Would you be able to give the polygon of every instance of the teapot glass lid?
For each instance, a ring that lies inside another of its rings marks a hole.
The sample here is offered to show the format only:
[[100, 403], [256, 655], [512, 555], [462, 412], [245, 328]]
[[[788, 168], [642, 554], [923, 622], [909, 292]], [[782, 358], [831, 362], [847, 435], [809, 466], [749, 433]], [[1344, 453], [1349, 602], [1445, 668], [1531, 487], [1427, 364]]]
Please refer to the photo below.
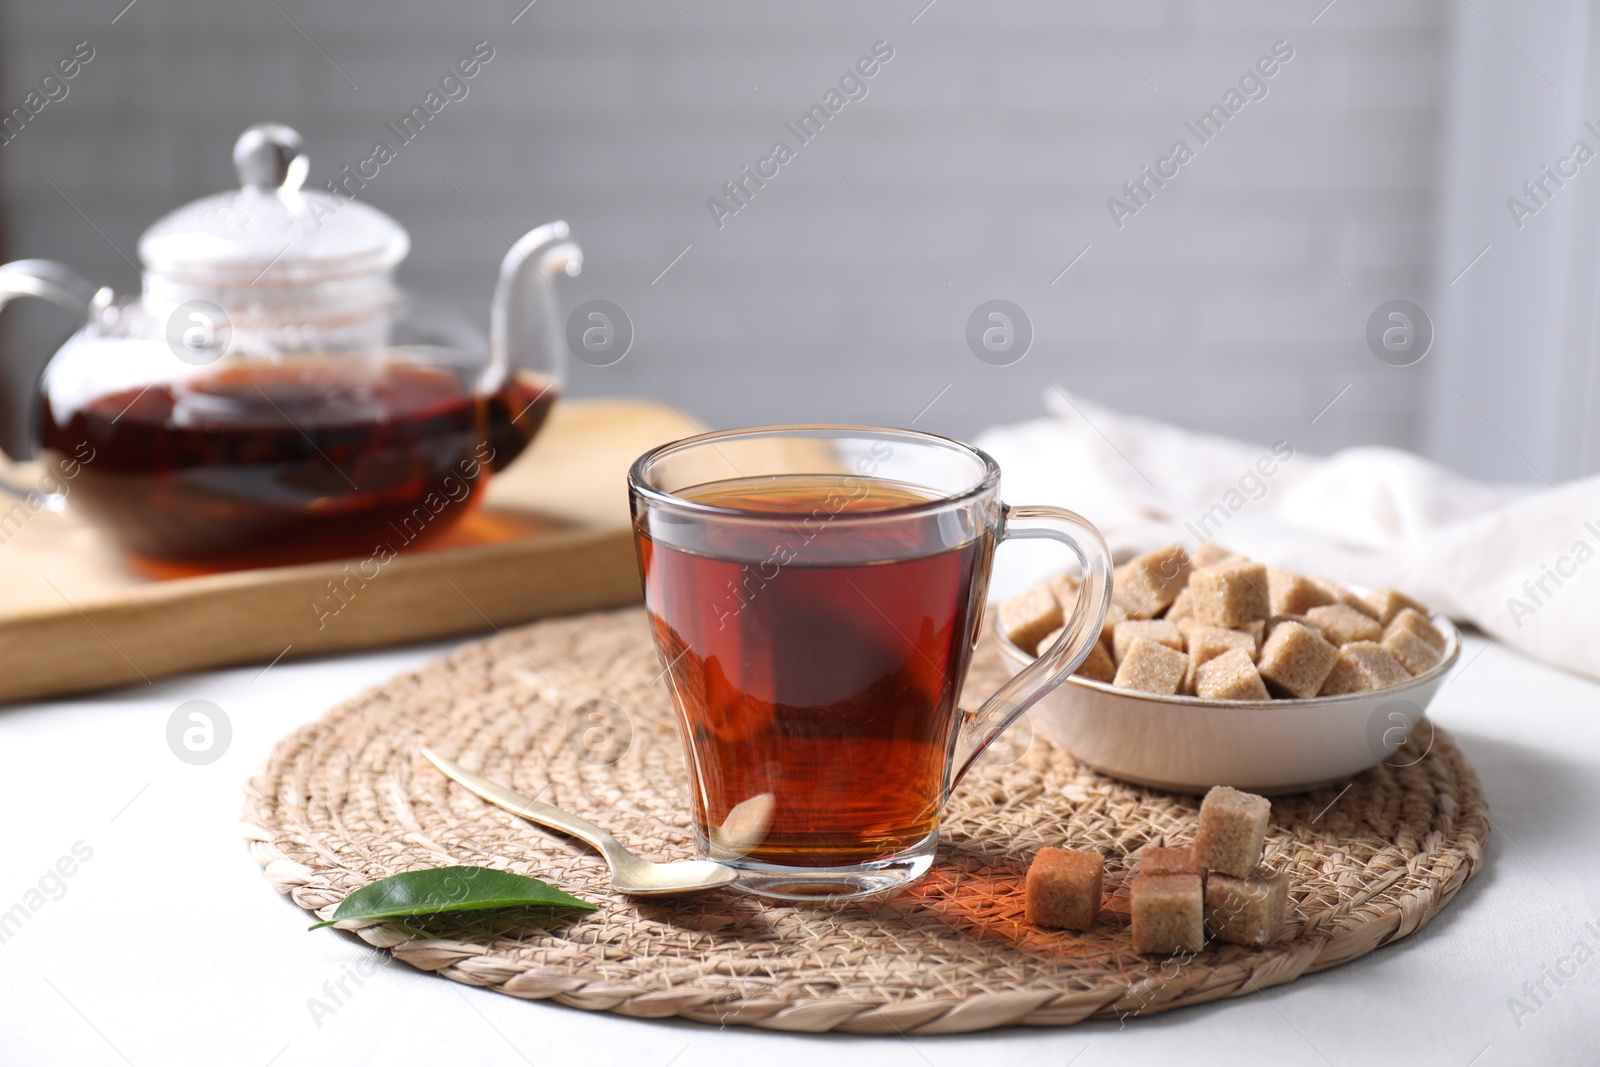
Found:
[[389, 271], [409, 252], [407, 231], [387, 214], [351, 198], [302, 188], [310, 168], [301, 137], [286, 125], [267, 123], [249, 127], [235, 143], [234, 158], [242, 188], [199, 199], [159, 219], [139, 240], [139, 256], [149, 272], [192, 284], [249, 285], [294, 285], [340, 277]]

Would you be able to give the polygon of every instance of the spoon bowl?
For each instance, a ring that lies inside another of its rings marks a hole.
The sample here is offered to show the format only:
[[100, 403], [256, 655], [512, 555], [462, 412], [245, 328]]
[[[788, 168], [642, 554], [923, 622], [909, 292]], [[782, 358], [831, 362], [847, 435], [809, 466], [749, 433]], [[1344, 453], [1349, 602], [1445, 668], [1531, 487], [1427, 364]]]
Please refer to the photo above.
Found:
[[679, 861], [663, 863], [644, 860], [629, 852], [629, 862], [612, 865], [612, 885], [619, 891], [632, 896], [669, 896], [697, 892], [730, 884], [738, 877], [739, 872], [724, 864], [703, 860]]

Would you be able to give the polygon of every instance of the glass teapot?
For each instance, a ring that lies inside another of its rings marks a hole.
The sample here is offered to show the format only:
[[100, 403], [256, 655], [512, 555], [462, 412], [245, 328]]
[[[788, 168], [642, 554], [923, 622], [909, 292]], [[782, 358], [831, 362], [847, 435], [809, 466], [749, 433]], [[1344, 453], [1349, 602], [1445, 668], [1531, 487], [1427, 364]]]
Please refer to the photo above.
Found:
[[46, 473], [35, 506], [68, 507], [86, 516], [135, 557], [226, 566], [368, 554], [434, 535], [464, 515], [489, 481], [531, 443], [558, 394], [564, 365], [552, 278], [580, 271], [581, 252], [560, 220], [532, 230], [516, 241], [501, 263], [486, 341], [470, 324], [442, 311], [422, 308], [395, 287], [391, 274], [411, 246], [406, 231], [388, 215], [349, 197], [303, 188], [309, 169], [302, 139], [283, 124], [260, 124], [245, 131], [233, 148], [242, 188], [197, 200], [158, 220], [139, 240], [144, 282], [139, 298], [120, 298], [52, 261], [26, 260], [0, 266], [0, 309], [17, 296], [36, 296], [84, 314], [86, 322], [53, 356], [40, 379], [34, 432]]

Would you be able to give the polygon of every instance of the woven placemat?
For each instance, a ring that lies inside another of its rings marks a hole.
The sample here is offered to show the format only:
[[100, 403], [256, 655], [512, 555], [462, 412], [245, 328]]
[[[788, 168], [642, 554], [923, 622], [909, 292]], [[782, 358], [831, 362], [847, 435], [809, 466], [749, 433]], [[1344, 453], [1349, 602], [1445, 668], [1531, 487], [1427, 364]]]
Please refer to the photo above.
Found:
[[[598, 912], [549, 928], [490, 914], [429, 923], [425, 935], [380, 923], [357, 933], [407, 963], [464, 983], [587, 1009], [791, 1030], [933, 1034], [1144, 1014], [1252, 992], [1354, 959], [1419, 930], [1481, 864], [1488, 827], [1480, 784], [1464, 756], [1442, 729], [1414, 739], [1389, 762], [1338, 788], [1274, 800], [1268, 853], [1292, 884], [1289, 937], [1264, 949], [1220, 945], [1189, 959], [1155, 960], [1131, 952], [1124, 889], [1134, 851], [1148, 843], [1187, 842], [1195, 824], [1197, 800], [1125, 785], [1077, 765], [1065, 752], [1015, 729], [962, 783], [948, 809], [937, 864], [924, 882], [886, 902], [828, 907], [777, 905], [725, 890], [671, 903], [638, 903], [611, 891], [601, 858], [467, 794], [416, 754], [424, 744], [508, 785], [606, 825], [629, 847], [655, 858], [690, 858], [685, 773], [667, 693], [641, 608], [544, 621], [471, 645], [346, 703], [285, 739], [247, 790], [244, 833], [270, 880], [298, 905], [325, 918], [347, 893], [378, 878], [415, 868], [474, 863], [540, 877], [599, 905]], [[1107, 859], [1107, 905], [1089, 934], [1037, 931], [1023, 921], [1022, 883], [1029, 858], [1042, 846], [1099, 850]], [[998, 657], [986, 639], [971, 673], [970, 694], [985, 695], [1004, 677]]]

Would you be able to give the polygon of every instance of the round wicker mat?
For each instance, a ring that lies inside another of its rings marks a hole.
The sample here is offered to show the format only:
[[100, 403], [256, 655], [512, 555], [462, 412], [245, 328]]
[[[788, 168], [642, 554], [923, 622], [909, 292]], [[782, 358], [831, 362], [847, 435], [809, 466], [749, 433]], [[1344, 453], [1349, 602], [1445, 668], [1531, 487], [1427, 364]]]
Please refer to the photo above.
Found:
[[[600, 857], [480, 800], [448, 781], [416, 753], [425, 744], [496, 780], [606, 825], [628, 846], [654, 858], [690, 858], [685, 775], [669, 701], [641, 608], [545, 621], [480, 642], [337, 707], [280, 743], [264, 771], [248, 785], [244, 832], [270, 880], [300, 906], [325, 918], [348, 891], [403, 870], [457, 864], [485, 865], [540, 877], [599, 905], [599, 911], [553, 927], [495, 913], [430, 922], [422, 936], [388, 924], [366, 926], [358, 935], [414, 966], [512, 995], [639, 1017], [677, 1017], [788, 1030], [932, 1034], [1143, 1014], [1251, 992], [1353, 959], [1419, 930], [1481, 864], [1488, 827], [1480, 785], [1466, 758], [1442, 730], [1419, 739], [1347, 788], [1274, 799], [1268, 854], [1292, 879], [1289, 937], [1260, 950], [1220, 945], [1184, 961], [1143, 958], [1130, 950], [1123, 885], [1134, 851], [1149, 842], [1187, 842], [1194, 825], [1197, 800], [1124, 785], [1080, 766], [1045, 740], [1014, 730], [959, 787], [947, 812], [938, 862], [923, 883], [884, 903], [827, 907], [786, 907], [723, 890], [684, 901], [642, 904], [612, 892]], [[1023, 922], [1022, 879], [1037, 848], [1062, 845], [1099, 850], [1107, 859], [1107, 905], [1089, 934], [1037, 931]], [[985, 695], [1003, 678], [999, 659], [986, 640], [971, 674], [970, 694]]]

